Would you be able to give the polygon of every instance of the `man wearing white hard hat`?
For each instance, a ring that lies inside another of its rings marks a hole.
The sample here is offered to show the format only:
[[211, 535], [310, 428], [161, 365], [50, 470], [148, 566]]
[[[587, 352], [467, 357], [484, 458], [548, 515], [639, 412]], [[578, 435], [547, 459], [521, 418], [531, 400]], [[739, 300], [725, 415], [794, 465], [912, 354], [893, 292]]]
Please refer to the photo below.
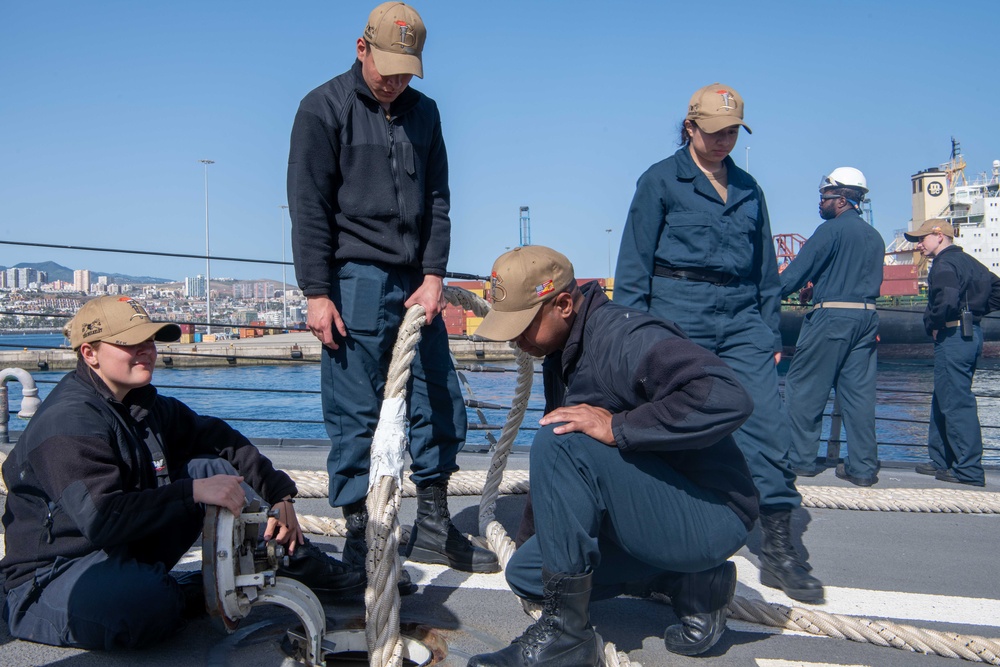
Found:
[[877, 482], [878, 462], [875, 428], [875, 405], [878, 317], [875, 307], [882, 283], [885, 246], [881, 235], [860, 216], [860, 206], [869, 190], [863, 172], [853, 167], [839, 167], [821, 180], [819, 212], [823, 221], [790, 264], [780, 274], [783, 297], [812, 284], [811, 295], [814, 309], [804, 316], [794, 356], [786, 376], [785, 399], [791, 434], [790, 463], [798, 476], [814, 476], [823, 470], [816, 465], [823, 413], [833, 387], [840, 402], [847, 436], [848, 452], [834, 474], [858, 486], [871, 486]]

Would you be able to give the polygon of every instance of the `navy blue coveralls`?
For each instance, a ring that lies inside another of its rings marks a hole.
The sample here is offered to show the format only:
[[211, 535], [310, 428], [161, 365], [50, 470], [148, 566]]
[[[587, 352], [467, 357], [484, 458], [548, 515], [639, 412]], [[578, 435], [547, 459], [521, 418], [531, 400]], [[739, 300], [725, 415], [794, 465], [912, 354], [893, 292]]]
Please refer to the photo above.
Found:
[[878, 460], [875, 427], [875, 407], [878, 315], [874, 307], [882, 284], [885, 247], [881, 235], [861, 218], [856, 209], [850, 209], [820, 225], [795, 258], [780, 275], [782, 296], [786, 296], [812, 282], [814, 309], [805, 316], [785, 383], [785, 401], [791, 432], [790, 460], [793, 468], [813, 472], [821, 438], [822, 415], [833, 386], [840, 401], [847, 436], [848, 453], [844, 460], [846, 470], [852, 477], [869, 478], [876, 476]]
[[[972, 392], [972, 381], [983, 346], [983, 339], [980, 323], [983, 315], [1000, 305], [996, 297], [990, 298], [994, 289], [1000, 291], [1000, 279], [958, 246], [952, 245], [940, 251], [933, 261], [928, 277], [928, 305], [924, 315], [925, 331], [934, 337], [934, 384], [928, 442], [931, 463], [940, 470], [950, 470], [958, 480], [984, 485], [985, 477], [981, 462], [983, 444], [976, 399]], [[974, 321], [972, 336], [963, 338], [959, 324], [961, 313], [965, 308], [972, 312]]]
[[653, 165], [640, 177], [623, 233], [616, 269], [614, 301], [676, 323], [692, 340], [725, 360], [745, 387], [753, 388], [754, 412], [734, 436], [748, 463], [763, 507], [775, 510], [795, 509], [801, 502], [788, 461], [789, 438], [773, 355], [782, 350], [779, 329], [780, 285], [764, 195], [755, 180], [727, 157], [728, 191], [725, 203], [684, 147], [669, 158]]
[[745, 461], [730, 435], [752, 411], [752, 401], [720, 359], [686, 340], [675, 326], [613, 303], [592, 283], [586, 290], [564, 349], [547, 356], [544, 368], [547, 398], [562, 394], [561, 405], [589, 404], [612, 412], [613, 447], [579, 432], [557, 435], [552, 424], [537, 431], [531, 450], [532, 502], [537, 533], [518, 548], [505, 570], [511, 589], [521, 597], [538, 600], [543, 597], [543, 568], [551, 573], [594, 573], [594, 598], [614, 597], [623, 585], [670, 572], [699, 572], [719, 565], [743, 545], [757, 513], [756, 494]]

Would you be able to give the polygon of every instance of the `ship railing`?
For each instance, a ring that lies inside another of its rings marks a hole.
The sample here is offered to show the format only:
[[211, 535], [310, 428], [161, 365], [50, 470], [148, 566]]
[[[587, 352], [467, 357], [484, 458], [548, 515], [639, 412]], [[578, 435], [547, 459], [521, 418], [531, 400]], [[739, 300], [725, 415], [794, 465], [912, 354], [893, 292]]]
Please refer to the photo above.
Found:
[[[463, 376], [466, 406], [469, 411], [469, 433], [485, 432], [485, 442], [481, 443], [482, 448], [489, 449], [495, 441], [492, 434], [501, 429], [509, 406], [477, 399]], [[156, 386], [166, 392], [177, 390], [201, 392], [232, 392], [306, 395], [315, 397], [321, 393], [318, 389], [304, 388], [294, 389], [216, 385], [209, 386], [161, 384]], [[281, 425], [307, 425], [321, 427], [324, 422], [318, 413], [315, 419], [293, 419], [278, 415], [216, 414], [239, 429], [240, 424], [267, 424], [279, 429]], [[120, 253], [204, 260], [206, 255], [87, 247], [8, 241], [0, 241], [0, 244], [52, 248], [88, 253]], [[76, 308], [63, 308], [61, 312], [28, 311], [13, 308], [0, 311], [0, 315], [38, 318], [57, 331], [72, 315]], [[905, 390], [878, 387], [879, 402], [890, 403], [904, 394], [920, 399], [924, 411], [929, 411], [931, 391]], [[516, 369], [494, 364], [460, 364], [455, 365], [461, 373], [516, 373]], [[904, 424], [926, 428], [930, 420], [918, 417], [876, 416], [877, 427], [892, 424]], [[926, 436], [915, 442], [878, 441], [879, 450], [903, 448], [911, 453], [926, 449]], [[217, 327], [222, 330], [245, 325], [227, 320], [194, 320], [190, 321], [170, 320], [180, 324]], [[291, 262], [232, 257], [210, 257], [214, 261], [293, 266]], [[536, 405], [528, 408], [529, 416], [520, 430], [527, 432], [537, 430], [542, 409]], [[988, 459], [999, 460], [998, 434], [983, 444]], [[258, 357], [250, 355], [225, 353], [227, 360], [275, 361], [273, 357]], [[281, 360], [282, 364], [316, 364], [320, 361], [299, 356]], [[445, 277], [463, 280], [486, 280], [480, 275], [451, 273]], [[303, 327], [285, 327], [265, 326], [261, 328], [293, 332], [308, 331]], [[297, 438], [282, 438], [279, 431], [275, 429], [276, 438], [260, 438], [264, 440], [279, 439], [285, 446], [292, 445]], [[1000, 393], [977, 391], [977, 399], [1000, 399]], [[36, 383], [46, 391], [41, 392], [43, 397], [56, 380], [37, 379]], [[212, 356], [210, 352], [188, 352], [171, 351], [170, 355]], [[991, 434], [1000, 429], [1000, 425], [987, 423], [982, 426], [984, 432]], [[917, 301], [907, 303], [897, 297], [892, 301], [895, 307], [904, 307]], [[24, 345], [0, 343], [0, 348], [22, 348]], [[39, 349], [66, 349], [55, 346], [27, 346]], [[17, 401], [16, 386], [11, 392], [11, 399]], [[824, 415], [828, 427], [831, 414], [828, 410]], [[837, 439], [829, 439], [831, 445], [843, 442]], [[515, 380], [511, 375], [511, 394]], [[304, 439], [314, 444], [318, 439]], [[906, 311], [919, 316], [919, 311]]]
[[[477, 399], [466, 382], [464, 405], [475, 414], [470, 414], [469, 425], [470, 436], [476, 432], [495, 433], [503, 428], [503, 421], [510, 408], [507, 404]], [[276, 396], [305, 396], [318, 397], [321, 393], [318, 389], [298, 388], [240, 387], [214, 384], [210, 385], [173, 384], [156, 382], [156, 387], [166, 395], [179, 391], [188, 392], [235, 392], [250, 396], [264, 394]], [[303, 425], [321, 428], [324, 423], [319, 414], [313, 419], [288, 418], [276, 415], [220, 414], [216, 415], [239, 430], [241, 424], [261, 424], [275, 426], [275, 437], [267, 440], [280, 440], [284, 446], [294, 446], [298, 440], [303, 444], [317, 444], [318, 438], [280, 438], [280, 425]], [[928, 412], [932, 392], [924, 390], [877, 387], [877, 405], [898, 403], [900, 398], [908, 398], [916, 411]], [[1000, 460], [1000, 445], [994, 444], [1000, 437], [1000, 424], [984, 423], [982, 427], [984, 434], [984, 451], [987, 461]], [[876, 416], [876, 428], [892, 425], [909, 425], [922, 428], [925, 434], [930, 419], [912, 416]], [[459, 373], [516, 373], [516, 369], [494, 364], [468, 364], [456, 363]], [[892, 440], [878, 440], [879, 451], [903, 449], [912, 452], [926, 449], [926, 437], [919, 441], [903, 442]], [[544, 410], [536, 405], [525, 408], [527, 413], [520, 431], [529, 432], [539, 430], [538, 420]], [[53, 379], [35, 379], [43, 398], [58, 381]], [[492, 448], [489, 436], [477, 443], [472, 436], [468, 445], [474, 450]], [[1000, 399], [1000, 392], [977, 390], [974, 395], [979, 399]], [[833, 413], [828, 409], [823, 415], [825, 427], [824, 433], [828, 433]], [[823, 441], [832, 444], [845, 444], [843, 439], [824, 437]], [[18, 396], [16, 387], [11, 390], [11, 404], [16, 404]], [[298, 359], [296, 363], [319, 363]], [[8, 408], [10, 416], [16, 416], [16, 411]], [[58, 349], [39, 346], [33, 346], [38, 349]], [[511, 376], [511, 391], [515, 381]], [[0, 343], [0, 348], [8, 346]]]

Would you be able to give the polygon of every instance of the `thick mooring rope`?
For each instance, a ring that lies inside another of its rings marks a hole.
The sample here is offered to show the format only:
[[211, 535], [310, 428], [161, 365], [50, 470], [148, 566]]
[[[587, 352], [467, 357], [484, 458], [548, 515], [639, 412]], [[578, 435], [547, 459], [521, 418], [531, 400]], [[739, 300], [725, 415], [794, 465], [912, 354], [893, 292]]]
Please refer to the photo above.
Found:
[[895, 648], [917, 653], [931, 654], [1000, 666], [1000, 639], [994, 639], [928, 630], [908, 625], [851, 616], [841, 615], [748, 599], [738, 596], [733, 599], [727, 610], [731, 618], [774, 627], [807, 632], [812, 634]]
[[[866, 511], [928, 513], [1000, 514], [1000, 493], [969, 490], [924, 488], [868, 489], [824, 486], [799, 486], [803, 507], [817, 509], [832, 509]], [[326, 498], [328, 494], [328, 475], [322, 471], [286, 470], [296, 483], [300, 498]], [[486, 492], [487, 471], [472, 471], [454, 472], [449, 485], [449, 495], [481, 495]], [[498, 490], [500, 495], [527, 493], [529, 486], [526, 471], [505, 471]], [[415, 487], [407, 475], [404, 479], [402, 490], [403, 497], [415, 497]]]
[[402, 667], [402, 642], [399, 631], [400, 597], [398, 587], [401, 567], [398, 551], [401, 533], [398, 517], [401, 500], [402, 465], [407, 443], [404, 409], [400, 409], [394, 421], [390, 406], [395, 404], [405, 409], [406, 390], [411, 366], [426, 318], [423, 306], [415, 305], [408, 309], [398, 333], [387, 375], [382, 412], [374, 438], [376, 442], [384, 437], [386, 428], [396, 431], [395, 437], [390, 436], [387, 442], [395, 456], [389, 469], [380, 474], [373, 470], [377, 445], [373, 443], [373, 469], [366, 502], [369, 516], [365, 537], [369, 548], [366, 564], [368, 583], [365, 594], [366, 612], [366, 637], [369, 653], [369, 664], [375, 667]]

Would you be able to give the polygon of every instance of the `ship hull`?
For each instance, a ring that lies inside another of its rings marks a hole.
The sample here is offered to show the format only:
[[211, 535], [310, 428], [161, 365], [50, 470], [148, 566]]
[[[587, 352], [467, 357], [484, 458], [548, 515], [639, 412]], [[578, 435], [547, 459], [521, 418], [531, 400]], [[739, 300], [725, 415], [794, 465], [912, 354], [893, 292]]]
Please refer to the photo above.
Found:
[[[922, 351], [930, 353], [932, 341], [924, 330], [922, 317], [924, 310], [923, 305], [912, 308], [898, 307], [879, 309], [879, 347], [880, 353], [897, 351], [901, 353], [911, 350], [918, 356], [927, 356], [918, 353]], [[804, 315], [812, 308], [794, 307], [786, 307], [781, 310], [780, 328], [782, 343], [785, 348], [794, 348], [800, 332]], [[986, 316], [981, 323], [985, 343], [1000, 343], [1000, 318]], [[997, 346], [987, 345], [990, 350]]]

